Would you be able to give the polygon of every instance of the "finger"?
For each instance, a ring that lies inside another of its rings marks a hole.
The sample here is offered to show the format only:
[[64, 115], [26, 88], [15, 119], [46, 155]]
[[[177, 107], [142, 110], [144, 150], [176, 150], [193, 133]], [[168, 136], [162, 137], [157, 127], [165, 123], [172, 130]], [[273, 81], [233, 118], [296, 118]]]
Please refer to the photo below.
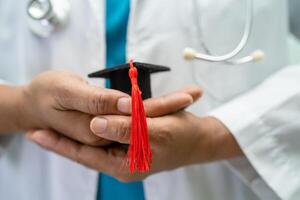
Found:
[[[131, 126], [131, 118], [132, 117], [128, 116], [108, 115], [110, 116], [98, 116], [92, 119], [90, 126], [93, 133], [99, 137], [103, 138], [107, 140], [116, 142], [124, 144], [129, 144], [130, 142]], [[155, 118], [147, 118], [147, 124], [149, 136], [149, 140], [153, 137], [155, 137], [155, 133], [159, 130], [159, 128], [161, 125], [161, 120], [159, 120]]]
[[199, 87], [195, 86], [189, 86], [165, 96], [149, 99], [144, 101], [145, 111], [148, 117], [156, 117], [176, 112], [190, 105], [199, 98], [201, 97], [202, 93], [201, 89]]
[[179, 90], [178, 92], [183, 92], [188, 94], [192, 96], [193, 100], [193, 102], [197, 101], [203, 94], [203, 90], [198, 86], [194, 85], [191, 85], [187, 86]]
[[59, 106], [61, 110], [75, 110], [83, 112], [94, 115], [105, 114], [111, 114], [130, 113], [130, 100], [129, 95], [122, 92], [116, 90], [100, 88], [93, 86], [87, 84], [87, 83], [80, 81], [75, 81], [70, 84], [70, 82], [64, 82], [64, 85], [59, 85], [55, 96]]
[[68, 139], [62, 135], [50, 130], [34, 130], [26, 133], [26, 138], [32, 141], [49, 150], [56, 152], [69, 158], [73, 160], [76, 160], [76, 155], [78, 151], [80, 146], [79, 143], [74, 142], [74, 144], [72, 143], [70, 139]]
[[169, 95], [150, 99], [144, 101], [145, 112], [148, 117], [156, 117], [172, 113], [182, 109], [189, 105], [193, 103], [193, 100], [191, 96], [185, 93], [181, 92], [177, 92]]
[[32, 131], [26, 134], [26, 137], [30, 140], [36, 143], [42, 147], [54, 152], [65, 157], [82, 164], [88, 167], [102, 172], [111, 173], [111, 168], [112, 170], [114, 165], [119, 164], [119, 159], [112, 159], [115, 157], [111, 157], [111, 154], [108, 154], [104, 149], [81, 144], [76, 142], [53, 131], [49, 130], [39, 130], [35, 131]]
[[105, 116], [98, 116], [92, 119], [90, 123], [90, 128], [95, 135], [104, 139], [113, 141], [126, 144], [129, 144], [130, 137], [131, 121], [131, 117], [129, 116], [113, 115], [107, 115]]
[[55, 117], [49, 117], [50, 121], [49, 120], [51, 128], [61, 133], [70, 138], [82, 143], [94, 146], [100, 146], [109, 144], [110, 142], [93, 134], [90, 129], [90, 122], [93, 117], [90, 115], [82, 113], [75, 111], [55, 111]]

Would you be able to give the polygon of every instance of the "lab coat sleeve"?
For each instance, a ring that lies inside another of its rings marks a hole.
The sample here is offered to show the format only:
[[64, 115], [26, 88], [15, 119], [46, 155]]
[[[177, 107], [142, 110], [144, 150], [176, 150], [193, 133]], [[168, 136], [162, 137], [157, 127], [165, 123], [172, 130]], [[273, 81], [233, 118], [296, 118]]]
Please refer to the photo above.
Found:
[[[11, 135], [1, 135], [0, 138], [0, 160], [1, 158], [1, 157], [4, 153], [7, 148], [8, 148], [9, 144], [10, 143], [13, 136]], [[9, 84], [5, 81], [0, 79], [0, 85], [7, 84]]]
[[1, 158], [9, 147], [10, 144], [14, 136], [12, 135], [4, 135], [0, 136], [0, 160]]
[[[229, 129], [236, 139], [246, 157], [239, 161], [233, 160], [227, 162], [239, 175], [260, 197], [267, 197], [269, 192], [274, 193], [283, 200], [292, 200], [299, 199], [300, 193], [300, 93], [300, 66], [289, 66], [278, 72], [267, 79], [261, 84], [252, 90], [223, 105], [210, 113], [210, 115], [218, 119]], [[272, 198], [263, 198], [267, 200]]]

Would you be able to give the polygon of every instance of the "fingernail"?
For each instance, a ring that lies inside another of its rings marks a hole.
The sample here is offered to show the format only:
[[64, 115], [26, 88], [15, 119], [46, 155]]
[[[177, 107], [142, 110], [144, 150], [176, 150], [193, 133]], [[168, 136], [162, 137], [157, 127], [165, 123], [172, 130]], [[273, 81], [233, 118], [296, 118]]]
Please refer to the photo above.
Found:
[[91, 123], [90, 127], [93, 133], [97, 134], [101, 134], [106, 130], [107, 126], [107, 120], [101, 117], [95, 117], [91, 122]]
[[119, 99], [117, 105], [118, 110], [123, 113], [128, 113], [129, 115], [131, 108], [130, 98], [126, 97], [123, 97]]
[[47, 138], [44, 137], [44, 132], [42, 131], [36, 131], [26, 134], [26, 138], [34, 142], [39, 144], [46, 145], [48, 144]]

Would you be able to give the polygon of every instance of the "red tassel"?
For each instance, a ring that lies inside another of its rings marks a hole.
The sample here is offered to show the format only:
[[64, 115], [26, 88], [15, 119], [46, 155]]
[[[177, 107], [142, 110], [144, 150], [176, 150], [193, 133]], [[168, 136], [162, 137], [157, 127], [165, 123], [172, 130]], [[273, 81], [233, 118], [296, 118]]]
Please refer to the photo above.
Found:
[[130, 139], [130, 143], [128, 153], [128, 157], [130, 172], [138, 171], [139, 172], [146, 172], [150, 170], [150, 166], [152, 158], [152, 154], [149, 142], [147, 125], [145, 112], [140, 90], [138, 84], [137, 78], [138, 76], [138, 72], [136, 66], [135, 68], [131, 59], [130, 63], [129, 76], [131, 80], [132, 88], [131, 92], [132, 104], [132, 122]]

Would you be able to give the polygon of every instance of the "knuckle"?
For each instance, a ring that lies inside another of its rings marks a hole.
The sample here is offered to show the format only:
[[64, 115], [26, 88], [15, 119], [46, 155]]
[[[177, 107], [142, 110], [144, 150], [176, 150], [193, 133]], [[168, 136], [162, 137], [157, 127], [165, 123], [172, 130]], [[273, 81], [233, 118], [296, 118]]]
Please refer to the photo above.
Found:
[[85, 137], [84, 137], [82, 142], [85, 144], [92, 146], [96, 146], [100, 144], [101, 144], [101, 143], [103, 139], [100, 138], [96, 136], [89, 134], [85, 134]]
[[63, 108], [65, 107], [72, 95], [72, 91], [71, 88], [64, 84], [59, 83], [55, 83], [53, 84], [54, 98], [58, 104], [59, 105]]
[[96, 114], [100, 114], [107, 113], [107, 112], [109, 109], [109, 98], [105, 95], [101, 93], [96, 94], [91, 97], [91, 102], [89, 108], [90, 113]]
[[[173, 136], [171, 126], [166, 125], [162, 124], [156, 122], [156, 120], [148, 120], [147, 123], [148, 123], [149, 133], [149, 139], [155, 143], [158, 144], [166, 144], [171, 143], [169, 142], [173, 140]], [[157, 125], [154, 125], [155, 124]]]
[[166, 107], [166, 96], [163, 96], [159, 98], [158, 97], [157, 102], [159, 109]]
[[84, 164], [82, 160], [82, 146], [78, 146], [80, 147], [76, 148], [74, 159], [74, 161], [80, 164]]
[[158, 134], [158, 138], [161, 142], [166, 143], [170, 141], [170, 139], [171, 141], [173, 137], [171, 129], [169, 126], [162, 126], [161, 128], [160, 126], [160, 130]]
[[56, 80], [51, 82], [50, 83], [52, 87], [52, 89], [53, 89], [59, 93], [60, 94], [65, 94], [69, 92], [70, 92], [70, 87], [67, 86], [71, 83], [70, 82], [69, 80], [62, 80], [64, 81], [60, 80]]
[[128, 140], [130, 136], [130, 128], [129, 124], [130, 124], [128, 120], [127, 119], [123, 119], [119, 121], [119, 125], [117, 126], [116, 131], [117, 137], [118, 137], [120, 141], [124, 141], [124, 142], [128, 141]]

